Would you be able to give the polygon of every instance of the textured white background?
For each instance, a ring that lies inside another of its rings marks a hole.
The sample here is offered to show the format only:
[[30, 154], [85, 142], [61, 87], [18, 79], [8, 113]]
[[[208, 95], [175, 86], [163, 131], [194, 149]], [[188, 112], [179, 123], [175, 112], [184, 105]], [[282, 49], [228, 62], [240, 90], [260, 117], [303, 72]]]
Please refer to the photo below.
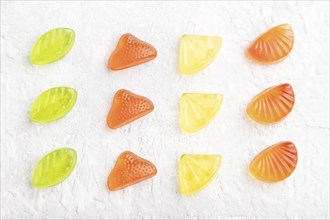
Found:
[[[310, 218], [329, 218], [329, 2], [276, 3], [268, 2], [110, 2], [63, 2], [2, 2], [1, 9], [1, 218], [95, 218]], [[297, 168], [291, 177], [282, 182], [274, 184], [261, 184], [248, 176], [247, 167], [252, 158], [265, 147], [282, 140], [292, 140], [296, 145], [300, 154]], [[263, 126], [251, 123], [246, 117], [244, 111], [251, 98], [266, 87], [287, 82], [292, 84], [296, 94], [296, 103], [293, 111], [284, 122], [273, 126]], [[223, 163], [218, 176], [204, 191], [189, 197], [183, 197], [178, 192], [178, 157], [184, 153], [220, 153], [223, 157]], [[255, 65], [244, 57], [244, 50], [252, 39], [270, 27], [282, 23], [292, 24], [295, 35], [294, 49], [288, 58], [279, 64], [268, 66]], [[197, 133], [188, 135], [181, 132], [178, 125], [179, 99], [182, 92], [220, 92], [225, 98], [219, 114], [209, 126]], [[178, 71], [178, 44], [180, 36], [185, 33], [223, 36], [223, 45], [219, 55], [209, 67], [192, 76], [181, 76]], [[47, 125], [36, 125], [29, 122], [28, 113], [33, 100], [43, 91], [53, 86], [71, 86], [78, 90], [79, 96], [76, 106], [64, 119]], [[35, 190], [31, 184], [31, 176], [35, 165], [45, 153], [60, 147], [74, 147], [78, 153], [78, 163], [72, 175], [62, 184], [49, 189]], [[125, 150], [130, 150], [154, 162], [158, 169], [158, 174], [152, 179], [117, 192], [110, 192], [106, 185], [108, 175], [118, 155]], [[155, 104], [155, 111], [143, 118], [117, 130], [110, 130], [106, 125], [106, 118], [114, 93], [122, 87], [150, 98]], [[63, 59], [53, 64], [44, 66], [32, 66], [27, 59], [36, 39], [47, 30], [63, 26], [75, 29], [76, 41], [70, 53]], [[115, 47], [120, 36], [127, 31], [156, 46], [159, 55], [155, 60], [133, 68], [117, 72], [110, 72], [106, 67], [107, 59]]]

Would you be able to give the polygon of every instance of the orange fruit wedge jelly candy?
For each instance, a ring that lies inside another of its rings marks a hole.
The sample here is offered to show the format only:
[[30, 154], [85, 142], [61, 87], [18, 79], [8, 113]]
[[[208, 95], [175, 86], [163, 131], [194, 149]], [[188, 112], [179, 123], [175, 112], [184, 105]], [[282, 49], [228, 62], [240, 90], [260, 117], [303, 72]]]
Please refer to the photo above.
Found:
[[271, 64], [279, 62], [287, 57], [293, 47], [294, 43], [294, 34], [292, 29], [289, 24], [283, 24], [274, 27], [264, 33], [251, 43], [246, 52], [247, 57], [253, 61], [257, 63], [264, 64]]
[[113, 52], [109, 59], [108, 63], [108, 67], [112, 70], [120, 70], [135, 66], [149, 61], [153, 59], [157, 56], [157, 52], [155, 48], [150, 44], [143, 41], [132, 35], [132, 34], [127, 33], [122, 35], [118, 43], [116, 48]]
[[157, 174], [157, 170], [155, 166], [150, 162], [140, 157], [129, 151], [125, 151], [118, 157], [115, 165], [110, 174], [108, 178], [108, 188], [112, 191], [118, 190], [132, 185], [145, 180], [154, 176]]
[[271, 183], [281, 181], [285, 179], [291, 175], [295, 169], [298, 161], [298, 155], [296, 147], [293, 143], [288, 141], [284, 141], [273, 145], [260, 152], [252, 161], [249, 166], [249, 173], [255, 178], [260, 181], [265, 182]]
[[280, 85], [271, 87], [265, 90], [260, 93], [251, 101], [247, 107], [246, 112], [250, 119], [261, 124], [272, 124], [277, 123], [285, 119], [292, 110], [295, 102], [295, 97], [294, 92], [290, 84], [282, 84]]
[[115, 129], [127, 124], [153, 111], [154, 107], [152, 101], [145, 97], [137, 95], [125, 89], [120, 89], [122, 90], [117, 91], [114, 97], [112, 105], [108, 115], [107, 123], [110, 128]]

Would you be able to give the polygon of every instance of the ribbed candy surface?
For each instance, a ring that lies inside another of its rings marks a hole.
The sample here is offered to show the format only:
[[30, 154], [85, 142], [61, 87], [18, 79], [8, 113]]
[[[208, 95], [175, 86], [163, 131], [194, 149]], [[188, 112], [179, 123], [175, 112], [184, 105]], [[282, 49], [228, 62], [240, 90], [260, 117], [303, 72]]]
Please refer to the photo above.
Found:
[[295, 146], [292, 142], [286, 141], [285, 142], [281, 142], [273, 145], [264, 150], [257, 155], [252, 161], [249, 166], [249, 171], [252, 176], [259, 180], [263, 182], [275, 182], [280, 181], [285, 179], [291, 175], [295, 169], [298, 161], [298, 155], [297, 150]]
[[294, 34], [292, 30], [290, 25], [284, 24], [274, 27], [261, 35], [251, 44], [247, 50], [247, 56], [252, 60], [258, 63], [265, 64], [269, 64], [276, 63], [282, 60], [288, 56], [293, 47], [294, 41]]
[[292, 111], [295, 101], [295, 97], [294, 92], [290, 84], [282, 84], [280, 85], [271, 87], [263, 91], [256, 96], [250, 103], [247, 107], [246, 111], [248, 116], [253, 120], [259, 123], [264, 124], [272, 124], [277, 123], [281, 121]]

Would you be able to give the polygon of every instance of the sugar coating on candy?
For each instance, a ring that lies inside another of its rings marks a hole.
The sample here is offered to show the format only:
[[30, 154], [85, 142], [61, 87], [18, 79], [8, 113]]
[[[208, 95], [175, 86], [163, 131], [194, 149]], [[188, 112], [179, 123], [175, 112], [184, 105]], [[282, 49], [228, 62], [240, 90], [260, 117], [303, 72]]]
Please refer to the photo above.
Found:
[[284, 141], [273, 145], [267, 148], [258, 154], [251, 162], [249, 166], [249, 173], [255, 178], [260, 181], [265, 182], [269, 182], [269, 183], [281, 181], [285, 179], [291, 175], [295, 169], [298, 161], [298, 155], [296, 147], [293, 143], [288, 141]]
[[179, 187], [181, 195], [190, 195], [194, 193], [198, 192], [205, 188], [214, 178], [218, 172], [221, 165], [222, 159], [221, 155], [191, 154], [185, 154], [180, 157], [179, 174]]
[[195, 132], [203, 128], [209, 124], [214, 118], [218, 112], [222, 104], [223, 96], [220, 94], [215, 94], [193, 93], [184, 93], [181, 98], [180, 103], [180, 125], [182, 130], [186, 132]]
[[179, 53], [179, 69], [182, 74], [192, 74], [200, 71], [210, 64], [215, 58], [220, 50], [222, 43], [222, 38], [218, 36], [210, 36], [196, 35], [186, 34], [181, 37]]
[[114, 97], [111, 108], [109, 112], [107, 121], [109, 128], [115, 129], [127, 124], [153, 111], [154, 107], [152, 101], [147, 98], [143, 96], [137, 95], [125, 89], [120, 89], [122, 90], [117, 91]]
[[155, 166], [151, 162], [140, 157], [129, 151], [125, 151], [118, 157], [115, 165], [110, 174], [108, 178], [108, 185], [109, 189], [113, 191], [121, 189], [127, 187], [145, 180], [154, 176], [157, 174], [157, 170]]
[[69, 113], [74, 106], [76, 102], [77, 98], [77, 92], [75, 89], [67, 87], [55, 87], [45, 91], [37, 97], [32, 106], [30, 113], [30, 121], [38, 123], [49, 123], [57, 120], [62, 118]]
[[247, 115], [254, 121], [263, 124], [272, 124], [277, 123], [285, 119], [292, 110], [295, 102], [295, 95], [292, 86], [289, 84], [282, 84], [280, 85], [274, 86], [267, 89], [258, 94], [248, 105], [246, 111]]
[[57, 28], [49, 31], [42, 35], [35, 43], [30, 54], [30, 60], [32, 64], [41, 65], [48, 64], [56, 61], [64, 57], [71, 49], [74, 43], [75, 39], [75, 34], [73, 30], [68, 28]]
[[71, 148], [61, 148], [51, 152], [47, 154], [40, 160], [35, 168], [33, 175], [32, 183], [34, 187], [42, 188], [45, 187], [50, 187], [58, 184], [64, 181], [68, 177], [69, 177], [75, 167], [77, 159], [77, 154], [75, 150]]
[[289, 24], [283, 24], [272, 28], [260, 36], [254, 41], [251, 44], [248, 48], [246, 52], [247, 57], [253, 61], [257, 63], [264, 64], [271, 64], [279, 62], [286, 58], [291, 51], [293, 47], [294, 43], [294, 34], [292, 29]]
[[149, 61], [153, 59], [157, 56], [157, 52], [155, 48], [150, 44], [139, 39], [131, 34], [127, 33], [122, 35], [118, 43], [116, 48], [113, 52], [109, 59], [108, 64], [108, 68], [112, 70], [119, 70], [124, 69], [138, 65]]

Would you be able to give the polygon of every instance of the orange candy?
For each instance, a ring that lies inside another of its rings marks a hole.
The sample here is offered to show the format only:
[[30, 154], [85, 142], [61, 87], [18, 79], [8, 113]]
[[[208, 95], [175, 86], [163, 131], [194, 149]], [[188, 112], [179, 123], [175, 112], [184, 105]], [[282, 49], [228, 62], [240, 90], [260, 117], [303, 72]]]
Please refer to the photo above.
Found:
[[295, 146], [292, 142], [286, 141], [285, 142], [281, 142], [273, 145], [267, 148], [258, 154], [252, 161], [249, 166], [249, 173], [258, 180], [264, 182], [268, 182], [270, 183], [284, 180], [292, 174], [296, 167], [298, 159], [297, 150]]
[[154, 176], [157, 174], [157, 170], [155, 166], [150, 162], [140, 157], [129, 151], [126, 151], [119, 155], [119, 156], [114, 167], [111, 172], [108, 178], [108, 186], [111, 191], [115, 191], [132, 185], [145, 180]]
[[272, 124], [277, 123], [281, 121], [292, 111], [295, 101], [295, 97], [294, 92], [290, 84], [282, 84], [280, 85], [271, 87], [265, 90], [260, 93], [251, 101], [247, 107], [246, 112], [249, 117], [253, 120], [259, 123], [264, 124]]
[[150, 44], [143, 41], [128, 33], [122, 35], [118, 43], [116, 48], [110, 57], [108, 63], [108, 67], [112, 70], [119, 70], [124, 69], [138, 65], [144, 63], [153, 59], [157, 56], [157, 52], [155, 48]]
[[114, 97], [113, 102], [111, 108], [109, 112], [107, 121], [109, 128], [115, 129], [127, 124], [153, 111], [154, 107], [152, 101], [142, 96], [137, 95], [125, 89], [120, 89], [122, 90], [117, 91]]
[[265, 64], [270, 64], [279, 62], [286, 58], [292, 49], [294, 42], [294, 34], [289, 24], [283, 24], [272, 28], [260, 36], [251, 44], [247, 50], [247, 57], [254, 61], [258, 63]]

